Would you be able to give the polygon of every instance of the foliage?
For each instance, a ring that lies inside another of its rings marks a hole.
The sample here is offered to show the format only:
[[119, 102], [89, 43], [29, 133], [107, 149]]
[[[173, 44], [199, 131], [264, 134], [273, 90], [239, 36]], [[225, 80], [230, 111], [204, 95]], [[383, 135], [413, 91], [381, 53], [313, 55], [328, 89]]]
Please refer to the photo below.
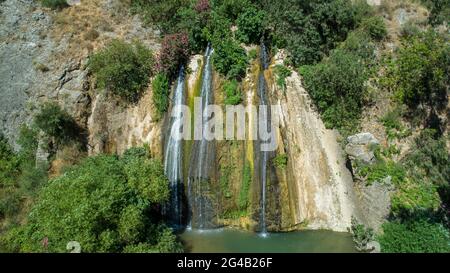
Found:
[[254, 44], [258, 44], [263, 36], [265, 29], [266, 16], [265, 12], [254, 7], [250, 6], [250, 7], [244, 10], [239, 16], [237, 20], [237, 28], [236, 36], [239, 41], [248, 44], [252, 43]]
[[214, 55], [213, 53], [212, 59], [215, 69], [220, 73], [225, 76], [229, 79], [236, 79], [238, 80], [243, 78], [245, 74], [248, 63], [247, 55], [245, 51], [237, 42], [230, 38], [225, 38], [227, 39], [221, 41], [217, 40], [213, 41]]
[[411, 134], [411, 130], [410, 130], [403, 125], [400, 120], [402, 114], [402, 110], [398, 108], [394, 109], [394, 110], [390, 111], [383, 116], [380, 120], [384, 126], [385, 127], [388, 139], [389, 140], [398, 139], [396, 138], [401, 139], [407, 137]]
[[354, 129], [360, 116], [366, 92], [365, 82], [368, 76], [364, 68], [360, 64], [360, 58], [354, 54], [345, 51], [341, 49], [334, 50], [330, 57], [323, 62], [313, 66], [304, 67], [301, 72], [304, 78], [305, 86], [318, 108], [327, 127], [350, 131]]
[[415, 108], [420, 104], [426, 104], [436, 109], [439, 109], [447, 105], [447, 88], [450, 83], [450, 53], [450, 45], [446, 42], [444, 38], [432, 30], [430, 30], [405, 39], [402, 46], [399, 51], [396, 58], [392, 59], [388, 65], [386, 76], [383, 82], [389, 89], [393, 91], [399, 100], [407, 105], [411, 108]]
[[278, 154], [273, 160], [273, 164], [278, 168], [282, 169], [286, 168], [288, 161], [288, 156], [285, 154]]
[[164, 33], [168, 33], [172, 32], [178, 22], [178, 21], [175, 15], [179, 9], [188, 8], [190, 4], [191, 0], [131, 0], [131, 11], [136, 14], [140, 14], [146, 24], [153, 24], [157, 26]]
[[162, 73], [166, 75], [170, 78], [174, 76], [178, 73], [180, 66], [186, 63], [189, 58], [190, 51], [189, 50], [189, 36], [185, 33], [178, 33], [174, 34], [166, 35], [163, 40], [162, 43], [156, 66], [157, 73]]
[[440, 223], [433, 223], [424, 219], [418, 220], [410, 220], [403, 222], [397, 221], [385, 223], [383, 226], [383, 234], [378, 238], [383, 252], [394, 253], [446, 253], [450, 252], [450, 239], [449, 232]]
[[53, 9], [59, 9], [64, 8], [69, 6], [66, 0], [41, 0], [42, 5], [45, 7], [47, 7]]
[[152, 82], [152, 96], [153, 102], [160, 116], [167, 111], [169, 104], [169, 81], [166, 75], [161, 73], [156, 75]]
[[431, 13], [429, 17], [429, 22], [434, 26], [444, 23], [448, 23], [448, 21], [450, 17], [450, 1], [448, 0], [422, 0], [423, 3], [430, 9]]
[[385, 23], [382, 17], [378, 16], [374, 16], [363, 20], [361, 24], [363, 29], [374, 39], [377, 40], [381, 40], [386, 37], [387, 33], [387, 31]]
[[406, 172], [403, 167], [403, 166], [397, 163], [390, 161], [379, 160], [378, 162], [372, 165], [367, 165], [362, 167], [359, 171], [359, 175], [366, 178], [368, 183], [370, 184], [374, 182], [382, 182], [386, 178], [390, 176], [392, 182], [396, 185], [401, 185], [404, 181], [406, 177]]
[[286, 88], [286, 78], [290, 76], [291, 76], [292, 72], [291, 70], [283, 65], [276, 65], [275, 68], [275, 74], [277, 77], [277, 85], [283, 90], [287, 89]]
[[14, 185], [17, 178], [20, 172], [19, 167], [19, 159], [15, 152], [13, 151], [6, 138], [0, 133], [0, 188]]
[[240, 210], [246, 210], [249, 204], [249, 194], [250, 186], [252, 179], [251, 168], [249, 163], [246, 163], [243, 170], [243, 177], [242, 184], [239, 195], [238, 204]]
[[217, 1], [213, 1], [215, 6], [214, 9], [215, 10], [222, 16], [226, 17], [227, 18], [233, 22], [237, 20], [238, 18], [244, 11], [252, 6], [252, 4], [250, 0], [215, 0]]
[[118, 40], [113, 40], [107, 47], [92, 55], [89, 61], [88, 66], [95, 76], [99, 87], [107, 89], [127, 100], [133, 102], [137, 101], [144, 90], [147, 86], [149, 78], [152, 74], [152, 69], [154, 62], [152, 51], [148, 49], [141, 43], [136, 41], [131, 44]]
[[241, 90], [237, 81], [236, 80], [226, 81], [223, 88], [225, 93], [225, 104], [228, 105], [236, 105], [242, 102], [242, 97]]
[[[154, 205], [167, 199], [168, 193], [168, 181], [162, 176], [163, 171], [160, 162], [137, 155], [133, 156], [129, 154], [126, 162], [114, 156], [100, 155], [86, 159], [79, 165], [72, 168], [63, 175], [51, 180], [42, 190], [37, 201], [33, 207], [26, 224], [11, 230], [2, 240], [9, 250], [25, 252], [66, 252], [66, 244], [70, 241], [78, 241], [81, 245], [83, 252], [117, 252], [143, 249], [135, 247], [141, 244], [148, 244], [149, 249], [166, 252], [179, 251], [180, 245], [170, 230], [161, 226], [156, 222]], [[48, 244], [45, 248], [41, 241], [48, 237]]]
[[372, 241], [374, 240], [374, 233], [373, 229], [369, 228], [366, 228], [364, 225], [357, 222], [356, 218], [352, 217], [351, 222], [351, 227], [350, 231], [352, 234], [353, 240], [356, 245], [356, 247], [358, 251], [362, 251], [366, 250], [367, 244]]
[[134, 190], [142, 199], [147, 200], [152, 203], [162, 203], [168, 200], [169, 195], [168, 180], [164, 173], [164, 171], [160, 162], [156, 160], [137, 158], [129, 161], [124, 167], [124, 170], [128, 178], [129, 187]]
[[44, 103], [39, 112], [35, 115], [34, 122], [35, 126], [39, 129], [43, 131], [47, 136], [51, 137], [55, 140], [56, 144], [65, 144], [80, 137], [80, 131], [79, 127], [71, 116], [65, 111], [56, 103]]
[[271, 15], [270, 22], [270, 26], [274, 31], [274, 36], [283, 38], [279, 42], [278, 46], [285, 47], [289, 52], [292, 63], [296, 66], [308, 64], [313, 64], [321, 60], [323, 56], [329, 53], [340, 42], [344, 41], [348, 32], [355, 28], [364, 15], [369, 10], [369, 6], [361, 1], [357, 1], [358, 5], [352, 3], [352, 1], [340, 0], [333, 0], [321, 1], [317, 0], [305, 1], [285, 0], [275, 1], [263, 0], [263, 6], [267, 14]]

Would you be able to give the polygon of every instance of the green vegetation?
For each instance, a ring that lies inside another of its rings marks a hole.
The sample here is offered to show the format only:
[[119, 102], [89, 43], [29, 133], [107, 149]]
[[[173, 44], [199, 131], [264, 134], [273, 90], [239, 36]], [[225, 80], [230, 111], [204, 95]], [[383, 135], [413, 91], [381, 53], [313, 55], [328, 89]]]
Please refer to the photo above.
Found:
[[277, 43], [276, 46], [280, 48], [286, 48], [289, 53], [291, 62], [296, 66], [313, 64], [319, 61], [334, 48], [340, 42], [344, 41], [348, 33], [357, 26], [363, 17], [367, 16], [371, 8], [363, 1], [357, 1], [353, 5], [352, 1], [340, 0], [333, 0], [321, 1], [317, 0], [305, 1], [286, 0], [276, 1], [263, 0], [262, 3], [263, 7], [267, 14], [270, 14], [270, 26], [274, 31], [272, 35]]
[[424, 104], [437, 110], [441, 109], [447, 105], [447, 88], [450, 83], [449, 69], [450, 65], [450, 60], [448, 57], [450, 54], [450, 46], [442, 36], [432, 30], [429, 30], [407, 38], [403, 41], [403, 45], [400, 49], [395, 58], [390, 61], [384, 82], [385, 86], [391, 90], [401, 102], [413, 109], [420, 105]]
[[276, 167], [281, 169], [285, 169], [287, 165], [288, 161], [288, 156], [285, 154], [279, 154], [273, 159], [273, 163], [275, 166]]
[[287, 89], [286, 88], [286, 78], [290, 76], [291, 76], [292, 72], [291, 70], [283, 65], [276, 65], [274, 71], [277, 78], [277, 85], [283, 90]]
[[152, 51], [148, 49], [142, 44], [137, 41], [131, 44], [118, 40], [113, 40], [107, 47], [92, 55], [89, 61], [88, 65], [90, 69], [95, 76], [97, 81], [98, 87], [109, 89], [112, 93], [132, 102], [136, 102], [148, 84], [149, 78], [152, 75], [154, 62]]
[[366, 92], [365, 82], [368, 78], [368, 73], [360, 64], [360, 58], [356, 55], [350, 52], [340, 49], [333, 51], [330, 57], [317, 65], [304, 67], [301, 71], [305, 81], [305, 86], [318, 108], [327, 127], [330, 128], [337, 128], [343, 131], [353, 131], [358, 124]]
[[164, 74], [159, 74], [153, 79], [152, 84], [152, 89], [153, 93], [152, 96], [153, 102], [155, 106], [159, 116], [161, 116], [167, 111], [169, 104], [169, 92], [170, 94], [169, 85], [169, 81], [166, 75]]
[[0, 133], [0, 187], [5, 187], [9, 186], [14, 185], [17, 178], [20, 172], [19, 169], [19, 159], [12, 149], [4, 136]]
[[42, 5], [45, 7], [47, 7], [53, 9], [59, 9], [64, 8], [69, 6], [66, 0], [41, 0]]
[[450, 252], [450, 239], [449, 232], [442, 225], [425, 220], [412, 220], [404, 222], [397, 221], [385, 223], [383, 226], [383, 234], [378, 239], [381, 245], [383, 252], [394, 253], [446, 253]]
[[226, 81], [223, 88], [225, 93], [225, 104], [228, 105], [236, 105], [241, 103], [242, 99], [242, 95], [241, 90], [237, 81], [236, 80]]
[[34, 124], [36, 128], [43, 131], [48, 137], [53, 138], [56, 144], [66, 144], [73, 140], [79, 139], [81, 130], [72, 117], [57, 104], [55, 103], [45, 103], [41, 108], [39, 113], [37, 113], [34, 119]]
[[[115, 156], [101, 155], [84, 160], [80, 165], [73, 167], [63, 175], [49, 181], [47, 185], [42, 189], [39, 196], [30, 213], [26, 224], [12, 229], [2, 238], [2, 243], [9, 251], [20, 252], [67, 252], [66, 247], [67, 242], [75, 240], [80, 243], [83, 252], [176, 252], [181, 250], [181, 246], [168, 228], [158, 222], [158, 205], [166, 201], [168, 197], [168, 181], [163, 175], [163, 170], [161, 164], [153, 159], [131, 153], [121, 159]], [[42, 244], [43, 240], [47, 240], [49, 244]]]
[[257, 45], [259, 43], [264, 34], [265, 28], [265, 23], [267, 19], [267, 16], [264, 11], [258, 9], [252, 6], [250, 6], [243, 11], [239, 16], [237, 20], [237, 28], [236, 36], [239, 41], [248, 44], [252, 43]]
[[212, 57], [213, 64], [215, 69], [220, 73], [225, 76], [229, 79], [236, 79], [241, 80], [245, 75], [246, 70], [248, 63], [248, 58], [246, 53], [244, 49], [240, 46], [238, 42], [230, 38], [225, 38], [225, 40], [213, 40], [214, 53]]
[[249, 163], [246, 163], [243, 170], [243, 177], [242, 184], [239, 195], [238, 204], [240, 210], [245, 212], [249, 205], [249, 192], [252, 179], [252, 175], [251, 171], [252, 171]]
[[439, 25], [444, 23], [448, 23], [448, 21], [450, 17], [450, 1], [448, 0], [422, 0], [422, 4], [423, 3], [428, 7], [431, 12], [430, 16], [429, 17], [429, 23], [434, 26]]
[[377, 16], [373, 16], [363, 20], [361, 24], [362, 25], [362, 29], [370, 35], [373, 39], [377, 40], [381, 40], [386, 37], [387, 33], [387, 31], [386, 26], [382, 17]]
[[352, 217], [351, 222], [351, 226], [350, 231], [352, 235], [353, 239], [354, 242], [358, 251], [362, 251], [366, 250], [367, 244], [372, 241], [374, 240], [374, 233], [373, 229], [369, 228], [366, 228], [364, 225], [357, 222], [356, 218]]

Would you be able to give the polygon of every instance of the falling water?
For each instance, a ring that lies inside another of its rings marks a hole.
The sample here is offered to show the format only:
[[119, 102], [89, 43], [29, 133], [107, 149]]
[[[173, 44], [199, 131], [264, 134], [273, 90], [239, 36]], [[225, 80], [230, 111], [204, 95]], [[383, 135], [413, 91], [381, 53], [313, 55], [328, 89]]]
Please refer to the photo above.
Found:
[[[260, 176], [261, 182], [260, 215], [260, 219], [261, 233], [264, 237], [267, 233], [266, 226], [266, 195], [267, 173], [267, 167], [269, 152], [265, 151], [259, 151], [260, 155]], [[259, 104], [262, 105], [268, 106], [267, 100], [267, 96], [266, 92], [267, 86], [264, 74], [264, 72], [268, 67], [268, 55], [264, 43], [261, 43], [261, 51], [260, 55], [261, 69], [259, 73], [258, 80], [258, 88]], [[267, 107], [267, 111], [263, 111], [261, 118], [266, 121], [269, 126], [270, 123], [271, 114], [270, 111], [270, 107]]]
[[[165, 213], [168, 217], [171, 223], [177, 226], [181, 226], [183, 217], [182, 205], [183, 201], [183, 194], [184, 190], [183, 181], [182, 160], [183, 156], [182, 151], [183, 141], [175, 139], [173, 136], [176, 131], [182, 128], [175, 128], [173, 124], [182, 124], [175, 122], [182, 117], [180, 116], [172, 116], [170, 122], [168, 139], [166, 143], [165, 150], [164, 163], [165, 173], [169, 180], [171, 190], [170, 201], [165, 208]], [[184, 67], [181, 67], [178, 78], [177, 85], [173, 95], [173, 107], [184, 104]]]
[[[214, 165], [214, 147], [213, 141], [209, 141], [202, 137], [202, 139], [195, 141], [192, 148], [188, 182], [188, 195], [190, 215], [190, 226], [201, 229], [211, 227], [212, 217], [212, 203], [207, 193], [209, 185], [210, 173]], [[211, 56], [214, 50], [208, 45], [205, 56], [205, 66], [203, 71], [201, 92], [202, 108], [202, 132], [208, 129], [207, 126], [207, 122], [210, 117], [207, 114], [207, 110], [213, 99], [212, 84], [212, 77]]]

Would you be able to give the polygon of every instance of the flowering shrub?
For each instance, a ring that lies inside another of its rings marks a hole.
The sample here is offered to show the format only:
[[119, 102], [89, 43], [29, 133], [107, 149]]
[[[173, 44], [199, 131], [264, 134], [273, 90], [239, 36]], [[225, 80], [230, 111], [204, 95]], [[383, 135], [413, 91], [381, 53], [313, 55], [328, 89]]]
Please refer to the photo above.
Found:
[[171, 76], [175, 76], [179, 69], [179, 66], [187, 61], [189, 57], [189, 36], [185, 33], [178, 33], [176, 34], [166, 35], [162, 43], [162, 47], [157, 59], [156, 70], [161, 73]]

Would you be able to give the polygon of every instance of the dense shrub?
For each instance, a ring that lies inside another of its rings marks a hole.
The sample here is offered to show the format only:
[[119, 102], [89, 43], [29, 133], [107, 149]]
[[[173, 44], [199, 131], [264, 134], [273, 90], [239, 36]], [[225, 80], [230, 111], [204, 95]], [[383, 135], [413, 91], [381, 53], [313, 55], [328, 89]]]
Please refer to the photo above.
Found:
[[145, 23], [156, 25], [164, 34], [174, 32], [172, 31], [176, 28], [176, 24], [179, 22], [174, 15], [177, 14], [178, 9], [186, 8], [190, 6], [190, 0], [131, 0], [131, 9], [133, 13], [137, 13], [141, 15]]
[[68, 5], [66, 0], [41, 0], [42, 5], [45, 7], [51, 8], [54, 9], [58, 9], [70, 6]]
[[403, 45], [398, 52], [396, 57], [389, 64], [386, 77], [384, 80], [385, 85], [396, 94], [400, 101], [412, 108], [414, 108], [421, 104], [425, 104], [437, 109], [447, 106], [447, 90], [450, 83], [450, 45], [446, 42], [444, 38], [432, 30], [430, 30], [407, 38], [403, 41]]
[[249, 7], [240, 14], [237, 20], [237, 28], [236, 36], [238, 40], [242, 42], [247, 44], [251, 43], [255, 44], [259, 44], [261, 39], [263, 36], [265, 29], [265, 23], [267, 19], [267, 16], [264, 11], [258, 9], [254, 7]]
[[450, 241], [449, 232], [440, 224], [430, 222], [426, 220], [410, 220], [412, 221], [400, 222], [396, 221], [383, 224], [383, 234], [378, 239], [381, 245], [382, 252], [395, 253], [448, 253], [450, 250]]
[[369, 8], [368, 4], [358, 0], [358, 5], [352, 3], [352, 1], [340, 0], [333, 0], [321, 1], [317, 0], [305, 1], [286, 0], [276, 1], [264, 0], [263, 7], [270, 16], [270, 27], [274, 29], [274, 33], [278, 41], [281, 37], [282, 39], [279, 43], [288, 49], [292, 63], [297, 66], [307, 64], [312, 64], [321, 60], [324, 55], [328, 54], [331, 49], [335, 48], [337, 44], [345, 39], [348, 32], [355, 28]]
[[286, 78], [290, 76], [291, 76], [292, 72], [290, 69], [283, 65], [276, 65], [274, 70], [276, 77], [277, 75], [277, 80], [276, 80], [278, 87], [282, 89], [284, 91], [286, 88]]
[[231, 39], [227, 39], [220, 42], [216, 41], [213, 45], [214, 49], [214, 53], [212, 57], [213, 64], [215, 69], [220, 73], [225, 76], [229, 79], [240, 79], [244, 77], [248, 63], [248, 58], [246, 53], [244, 49], [235, 41]]
[[96, 77], [97, 83], [100, 88], [105, 88], [127, 100], [133, 102], [138, 100], [141, 94], [147, 86], [149, 79], [152, 74], [152, 68], [154, 64], [152, 51], [148, 49], [142, 44], [138, 42], [131, 44], [118, 40], [113, 40], [107, 47], [92, 55], [88, 64], [90, 69]]
[[428, 7], [431, 12], [430, 16], [429, 17], [429, 22], [433, 25], [438, 25], [444, 23], [448, 23], [448, 21], [450, 17], [450, 1], [448, 0], [422, 0], [423, 3]]
[[178, 72], [181, 65], [186, 63], [189, 58], [190, 51], [189, 50], [189, 36], [185, 33], [178, 33], [176, 34], [166, 35], [162, 42], [161, 50], [158, 56], [156, 67], [157, 73], [163, 73], [171, 78], [175, 76]]
[[378, 16], [374, 16], [363, 20], [362, 23], [362, 27], [373, 39], [377, 40], [381, 40], [386, 37], [387, 33], [387, 31], [385, 23], [382, 17]]
[[225, 83], [223, 88], [225, 93], [225, 104], [228, 105], [235, 105], [239, 104], [242, 100], [242, 95], [241, 90], [237, 81], [235, 80], [230, 80], [232, 81], [228, 81]]
[[[157, 223], [158, 210], [154, 210], [155, 206], [166, 201], [168, 197], [168, 184], [167, 179], [162, 177], [163, 169], [159, 162], [139, 156], [129, 155], [127, 163], [114, 156], [101, 155], [84, 160], [80, 165], [72, 168], [63, 175], [50, 181], [42, 190], [40, 195], [29, 216], [27, 224], [12, 230], [3, 238], [3, 242], [7, 245], [8, 249], [24, 252], [66, 252], [66, 244], [70, 241], [76, 241], [80, 243], [83, 252], [115, 252], [128, 251], [135, 246], [146, 243], [145, 249], [139, 248], [143, 252], [152, 251], [156, 252], [163, 251], [167, 252], [180, 251], [180, 246], [171, 232]], [[48, 238], [48, 245], [44, 246], [41, 241]]]
[[14, 185], [18, 175], [20, 174], [19, 167], [19, 159], [15, 153], [5, 137], [0, 133], [0, 188], [3, 187]]
[[167, 111], [169, 104], [169, 81], [166, 75], [164, 74], [159, 74], [153, 79], [152, 84], [152, 90], [153, 94], [152, 95], [153, 103], [155, 106], [159, 116], [160, 116]]
[[331, 56], [325, 61], [314, 66], [305, 67], [302, 71], [306, 88], [317, 106], [327, 127], [345, 130], [352, 130], [356, 127], [361, 111], [366, 92], [365, 83], [367, 76], [364, 66], [361, 65], [360, 58], [354, 54], [339, 49], [332, 52]]
[[79, 137], [80, 130], [73, 118], [56, 103], [45, 103], [40, 110], [36, 115], [34, 119], [34, 123], [38, 129], [42, 130], [46, 135], [53, 138], [57, 144], [64, 144]]
[[247, 8], [252, 7], [252, 4], [250, 0], [215, 0], [214, 2], [213, 0], [214, 6], [214, 10], [230, 20], [234, 23], [236, 21], [240, 14], [242, 14]]

